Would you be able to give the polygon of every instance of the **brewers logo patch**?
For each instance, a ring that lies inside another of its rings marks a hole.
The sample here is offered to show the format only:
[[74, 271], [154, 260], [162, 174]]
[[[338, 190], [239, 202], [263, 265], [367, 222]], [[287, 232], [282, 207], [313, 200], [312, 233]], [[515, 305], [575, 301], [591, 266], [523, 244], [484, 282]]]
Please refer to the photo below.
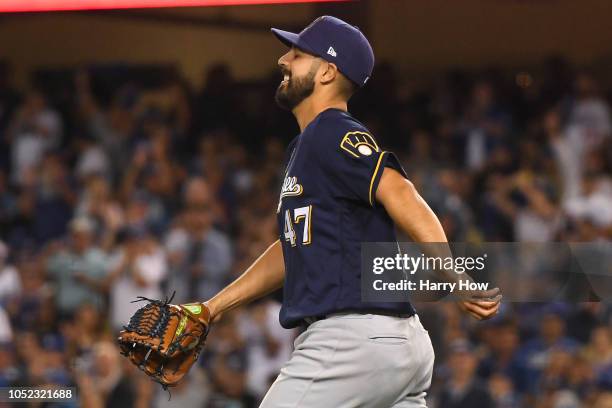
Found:
[[353, 131], [347, 133], [343, 138], [340, 145], [341, 148], [355, 158], [359, 158], [369, 156], [380, 150], [374, 138], [368, 133], [360, 131]]

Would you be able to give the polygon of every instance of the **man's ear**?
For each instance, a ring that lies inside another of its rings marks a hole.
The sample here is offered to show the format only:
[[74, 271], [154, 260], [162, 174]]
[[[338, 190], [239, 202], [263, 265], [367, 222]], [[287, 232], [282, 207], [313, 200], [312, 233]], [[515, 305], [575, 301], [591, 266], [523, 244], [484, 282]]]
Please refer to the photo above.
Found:
[[320, 77], [320, 82], [323, 84], [328, 84], [332, 82], [339, 75], [339, 71], [336, 65], [332, 63], [328, 62], [323, 66], [322, 70], [323, 70]]

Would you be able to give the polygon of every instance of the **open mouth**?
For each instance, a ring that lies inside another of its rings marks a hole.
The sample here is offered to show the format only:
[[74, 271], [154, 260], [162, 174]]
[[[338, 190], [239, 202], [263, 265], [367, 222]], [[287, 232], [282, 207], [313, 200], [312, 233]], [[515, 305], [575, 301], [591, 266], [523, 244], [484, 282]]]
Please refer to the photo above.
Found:
[[287, 85], [290, 79], [290, 75], [287, 73], [285, 73], [283, 78], [283, 82], [282, 80], [281, 85]]

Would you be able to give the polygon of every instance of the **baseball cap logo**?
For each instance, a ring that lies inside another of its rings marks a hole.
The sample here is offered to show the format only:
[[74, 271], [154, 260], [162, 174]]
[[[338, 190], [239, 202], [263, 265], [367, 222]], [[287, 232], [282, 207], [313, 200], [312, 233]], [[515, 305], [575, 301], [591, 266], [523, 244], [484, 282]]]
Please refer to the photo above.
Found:
[[327, 52], [327, 54], [332, 55], [330, 56], [336, 57], [337, 55], [337, 54], [333, 47], [330, 46]]

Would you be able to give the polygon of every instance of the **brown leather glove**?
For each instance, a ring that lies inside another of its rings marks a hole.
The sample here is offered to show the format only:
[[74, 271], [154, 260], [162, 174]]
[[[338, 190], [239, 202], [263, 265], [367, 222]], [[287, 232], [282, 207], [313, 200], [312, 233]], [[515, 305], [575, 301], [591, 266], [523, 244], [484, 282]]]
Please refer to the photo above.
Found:
[[139, 297], [136, 301], [148, 301], [149, 303], [140, 309], [131, 317], [130, 321], [119, 334], [118, 340], [120, 348], [122, 354], [154, 380], [160, 383], [165, 388], [177, 385], [196, 361], [203, 346], [210, 327], [210, 311], [205, 303], [194, 303], [178, 305], [170, 304], [174, 295], [169, 300], [163, 301]]

